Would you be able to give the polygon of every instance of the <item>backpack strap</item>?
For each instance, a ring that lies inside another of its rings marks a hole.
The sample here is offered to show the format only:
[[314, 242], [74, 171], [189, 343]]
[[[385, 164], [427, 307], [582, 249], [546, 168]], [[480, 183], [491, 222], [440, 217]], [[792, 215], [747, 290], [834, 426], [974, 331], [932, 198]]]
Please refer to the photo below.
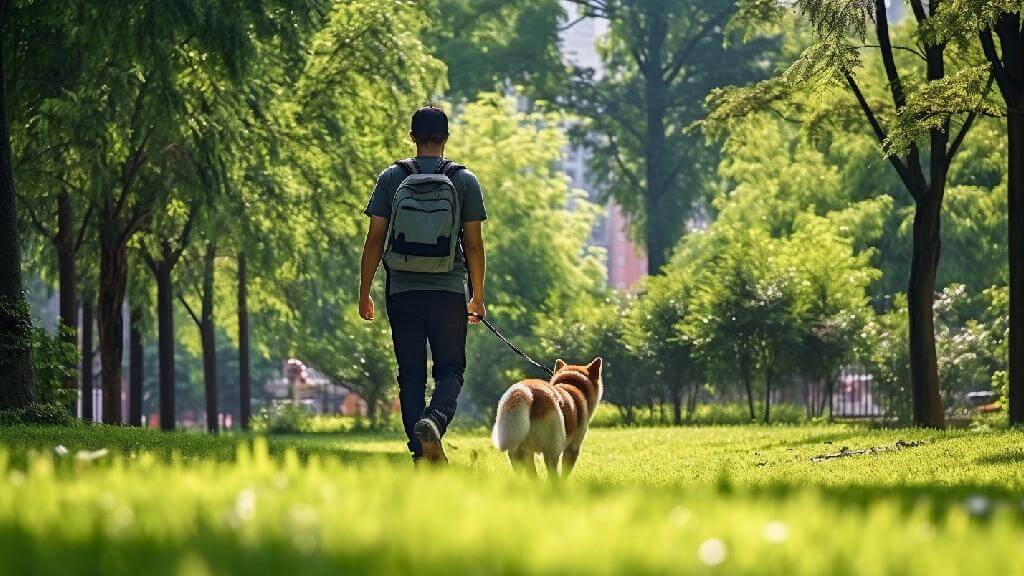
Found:
[[408, 158], [395, 162], [395, 165], [398, 166], [404, 170], [407, 176], [414, 174], [418, 174], [421, 172], [417, 163], [414, 158]]
[[442, 174], [450, 178], [459, 171], [465, 169], [465, 166], [454, 162], [448, 159], [443, 159], [439, 162], [434, 174]]

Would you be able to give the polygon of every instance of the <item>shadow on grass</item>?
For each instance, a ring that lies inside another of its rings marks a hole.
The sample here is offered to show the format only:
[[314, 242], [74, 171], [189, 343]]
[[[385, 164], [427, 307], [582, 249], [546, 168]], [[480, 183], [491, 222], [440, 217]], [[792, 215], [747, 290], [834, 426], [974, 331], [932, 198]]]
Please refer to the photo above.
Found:
[[989, 454], [975, 458], [974, 463], [984, 465], [996, 465], [1019, 464], [1024, 463], [1024, 450], [1019, 449], [993, 454]]
[[[251, 434], [235, 434], [213, 435], [196, 432], [168, 432], [126, 427], [96, 425], [69, 427], [36, 427], [28, 426], [0, 427], [0, 446], [8, 450], [11, 466], [23, 466], [30, 452], [50, 452], [61, 445], [72, 454], [80, 450], [93, 451], [103, 449], [125, 457], [144, 451], [152, 454], [164, 461], [169, 461], [175, 455], [186, 461], [207, 460], [230, 462], [235, 460], [240, 445], [251, 445], [258, 438], [264, 438], [271, 458], [282, 458], [288, 450], [294, 450], [303, 462], [313, 455], [337, 458], [342, 462], [356, 464], [382, 460], [394, 463], [407, 462], [409, 457], [400, 450], [358, 449], [358, 445], [373, 441], [389, 441], [391, 437], [378, 434], [358, 432], [332, 435], [276, 436], [263, 437]], [[395, 434], [394, 439], [402, 438]]]

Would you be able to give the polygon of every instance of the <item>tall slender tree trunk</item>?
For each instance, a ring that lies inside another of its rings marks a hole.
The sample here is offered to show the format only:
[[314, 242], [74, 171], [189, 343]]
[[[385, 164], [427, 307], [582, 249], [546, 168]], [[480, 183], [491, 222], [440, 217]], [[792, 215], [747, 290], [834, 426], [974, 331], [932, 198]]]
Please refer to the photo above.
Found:
[[748, 401], [749, 412], [751, 422], [756, 421], [756, 414], [754, 404], [751, 382], [750, 372], [745, 370], [742, 378], [744, 385]]
[[689, 387], [686, 411], [686, 421], [691, 422], [694, 415], [696, 405], [698, 386], [696, 380], [692, 380]]
[[1009, 110], [1007, 120], [1008, 142], [1008, 244], [1009, 266], [1009, 380], [1008, 403], [1010, 423], [1015, 425], [1024, 424], [1024, 115], [1019, 108]]
[[673, 413], [672, 421], [675, 426], [680, 426], [683, 421], [682, 413], [683, 391], [678, 383], [672, 385], [670, 389], [672, 406], [672, 415]]
[[664, 164], [664, 154], [666, 143], [665, 120], [667, 96], [663, 73], [664, 46], [668, 32], [664, 6], [656, 5], [651, 8], [648, 30], [646, 63], [641, 70], [645, 78], [644, 92], [646, 111], [645, 172], [644, 208], [645, 238], [648, 267], [647, 273], [651, 275], [658, 274], [666, 262], [669, 248], [665, 239], [669, 223], [664, 221], [666, 212], [660, 204], [664, 195], [663, 180], [669, 169]]
[[[23, 293], [21, 269], [21, 259], [17, 223], [15, 182], [13, 176], [12, 154], [7, 113], [3, 44], [0, 40], [0, 375], [0, 409], [16, 408], [29, 404], [34, 398], [35, 376], [32, 354], [32, 327], [28, 306]], [[0, 0], [0, 22], [8, 16], [8, 0]]]
[[93, 336], [94, 312], [93, 298], [92, 294], [86, 294], [82, 301], [81, 336], [81, 368], [80, 372], [81, 382], [81, 412], [80, 416], [83, 421], [93, 421], [93, 384], [94, 380], [93, 359], [93, 351], [94, 347]]
[[142, 426], [143, 383], [144, 367], [143, 339], [141, 327], [143, 311], [133, 305], [129, 311], [129, 416], [128, 421], [130, 426]]
[[[992, 68], [992, 73], [1007, 108], [1008, 179], [1007, 196], [1009, 290], [1008, 347], [1008, 386], [1009, 422], [1014, 425], [1024, 424], [1024, 111], [1024, 33], [1019, 12], [1002, 12], [991, 29], [982, 30], [979, 35], [983, 50]], [[999, 45], [995, 43], [992, 32], [998, 33]]]
[[122, 376], [122, 367], [124, 343], [123, 308], [127, 279], [127, 256], [125, 244], [120, 239], [112, 238], [114, 230], [101, 230], [100, 276], [97, 316], [100, 352], [102, 400], [102, 419], [105, 424], [121, 424]]
[[173, 290], [170, 267], [162, 261], [155, 266], [153, 271], [156, 279], [157, 289], [158, 351], [158, 380], [160, 425], [161, 429], [167, 431], [174, 430], [176, 425], [175, 390], [174, 324], [173, 311]]
[[200, 325], [202, 349], [207, 428], [210, 433], [217, 433], [219, 429], [218, 414], [218, 387], [217, 382], [216, 359], [215, 325], [213, 316], [214, 296], [214, 284], [216, 248], [214, 243], [208, 241], [204, 258]]
[[[72, 346], [77, 346], [77, 331], [78, 321], [76, 250], [74, 234], [72, 202], [66, 190], [62, 190], [58, 196], [58, 225], [53, 244], [56, 252], [59, 290], [59, 320], [64, 329], [60, 337]], [[76, 367], [72, 365], [64, 381], [64, 387], [72, 391], [77, 389]]]
[[773, 379], [773, 370], [771, 362], [769, 362], [766, 367], [765, 376], [766, 394], [765, 392], [764, 423], [766, 424], [770, 424], [770, 417], [771, 395]]
[[251, 387], [249, 325], [247, 299], [247, 264], [245, 254], [241, 253], [238, 260], [238, 273], [237, 296], [239, 356], [239, 407], [242, 430], [248, 430], [251, 411]]
[[913, 223], [913, 241], [911, 269], [907, 292], [908, 300], [910, 360], [914, 424], [920, 426], [938, 428], [945, 428], [945, 423], [939, 383], [934, 328], [934, 295], [940, 248], [939, 228], [940, 204], [929, 194], [918, 200]]

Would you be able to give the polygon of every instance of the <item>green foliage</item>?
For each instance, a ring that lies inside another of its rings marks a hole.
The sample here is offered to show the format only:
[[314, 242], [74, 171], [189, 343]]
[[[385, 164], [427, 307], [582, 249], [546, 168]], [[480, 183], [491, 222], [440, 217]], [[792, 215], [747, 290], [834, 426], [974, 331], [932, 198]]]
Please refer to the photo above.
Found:
[[726, 33], [725, 25], [736, 9], [736, 2], [721, 0], [697, 2], [690, 0], [642, 0], [588, 3], [592, 14], [609, 19], [610, 33], [600, 51], [604, 71], [599, 75], [589, 69], [576, 69], [565, 103], [585, 121], [579, 131], [589, 135], [582, 141], [593, 150], [590, 166], [594, 182], [602, 182], [602, 191], [614, 199], [631, 217], [632, 236], [650, 245], [656, 262], [662, 263], [685, 231], [686, 222], [707, 191], [714, 188], [718, 153], [685, 127], [705, 116], [702, 101], [712, 89], [725, 85], [745, 83], [760, 78], [774, 55], [774, 43], [761, 38], [744, 43], [736, 42], [738, 35]]
[[66, 407], [73, 406], [77, 399], [77, 391], [66, 387], [67, 378], [78, 374], [77, 368], [79, 357], [76, 344], [66, 339], [70, 335], [73, 339], [73, 330], [60, 324], [57, 335], [50, 335], [44, 328], [35, 329], [33, 336], [33, 357], [36, 373], [36, 399], [43, 404], [52, 404]]
[[[156, 574], [223, 573], [279, 574], [282, 566], [300, 573], [443, 574], [488, 569], [496, 573], [585, 572], [597, 574], [725, 571], [740, 574], [818, 574], [823, 572], [926, 574], [941, 572], [1013, 573], [1019, 553], [994, 554], [992, 550], [1014, 551], [1023, 531], [1018, 517], [1020, 432], [871, 431], [844, 427], [592, 430], [570, 486], [535, 482], [515, 476], [483, 435], [455, 437], [454, 468], [426, 473], [382, 460], [401, 454], [402, 440], [348, 438], [330, 445], [295, 439], [237, 443], [238, 439], [105, 428], [76, 430], [2, 429], [0, 512], [0, 551], [12, 571], [45, 574], [129, 574], [144, 568]], [[814, 462], [811, 457], [884, 446], [891, 451]], [[923, 442], [918, 446], [893, 450], [899, 440]], [[377, 453], [373, 461], [353, 466], [357, 456]], [[57, 443], [69, 450], [67, 457], [54, 454]], [[436, 502], [447, 502], [446, 513], [438, 516]], [[431, 554], [423, 554], [423, 540], [430, 537]], [[43, 450], [25, 453], [27, 444]]]
[[[617, 428], [634, 426], [645, 427], [657, 427], [673, 425], [671, 407], [663, 405], [656, 406], [653, 410], [649, 407], [638, 407], [631, 413], [632, 421], [627, 421], [625, 417], [626, 412], [618, 407], [609, 403], [602, 403], [590, 424], [590, 428]], [[686, 415], [686, 426], [736, 426], [749, 424], [751, 420], [747, 405], [743, 403], [705, 403], [696, 406]], [[772, 423], [776, 425], [790, 425], [806, 423], [808, 419], [804, 407], [788, 404], [772, 405]]]
[[511, 85], [520, 87], [533, 96], [550, 98], [558, 94], [564, 83], [566, 72], [559, 49], [556, 29], [563, 12], [557, 1], [544, 0], [435, 0], [430, 15], [430, 24], [425, 31], [427, 44], [433, 47], [436, 56], [446, 64], [449, 88], [447, 95], [449, 99], [472, 101], [482, 92], [491, 92]]
[[[540, 326], [545, 318], [562, 316], [564, 308], [573, 301], [597, 292], [603, 282], [603, 267], [598, 254], [585, 247], [597, 210], [579, 191], [569, 191], [567, 177], [556, 166], [566, 143], [560, 115], [541, 112], [517, 112], [515, 99], [487, 93], [460, 110], [452, 126], [447, 155], [470, 168], [481, 182], [489, 218], [483, 228], [487, 252], [486, 301], [489, 317], [503, 334], [532, 354], [537, 350], [528, 343], [545, 334]], [[470, 327], [465, 395], [482, 410], [492, 409], [505, 387], [524, 376], [529, 367], [482, 326]], [[550, 366], [555, 357], [539, 359]]]

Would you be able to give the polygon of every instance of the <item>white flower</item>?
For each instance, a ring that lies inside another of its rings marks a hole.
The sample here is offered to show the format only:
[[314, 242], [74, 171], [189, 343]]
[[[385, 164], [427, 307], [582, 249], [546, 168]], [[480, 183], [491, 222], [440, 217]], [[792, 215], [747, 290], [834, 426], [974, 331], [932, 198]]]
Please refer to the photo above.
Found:
[[76, 459], [80, 461], [92, 461], [101, 458], [105, 456], [109, 453], [107, 449], [103, 449], [95, 450], [96, 451], [79, 450], [76, 454]]
[[236, 498], [235, 507], [235, 514], [238, 519], [244, 521], [250, 520], [254, 517], [256, 509], [256, 494], [254, 490], [250, 489], [245, 489], [240, 492]]
[[979, 516], [987, 514], [991, 508], [991, 501], [986, 496], [980, 495], [972, 495], [965, 500], [964, 504], [970, 514], [974, 516]]
[[58, 457], [63, 457], [68, 455], [69, 451], [65, 446], [61, 445], [54, 446], [54, 452]]
[[675, 526], [681, 527], [686, 525], [691, 521], [693, 514], [686, 508], [682, 506], [676, 506], [669, 511], [668, 518], [669, 523]]
[[780, 521], [772, 521], [765, 524], [762, 529], [762, 538], [766, 541], [772, 543], [780, 543], [788, 539], [789, 535], [789, 529], [787, 525]]
[[721, 539], [715, 538], [711, 538], [701, 543], [698, 549], [698, 558], [704, 565], [711, 566], [717, 566], [724, 562], [727, 556], [728, 552], [726, 545]]

